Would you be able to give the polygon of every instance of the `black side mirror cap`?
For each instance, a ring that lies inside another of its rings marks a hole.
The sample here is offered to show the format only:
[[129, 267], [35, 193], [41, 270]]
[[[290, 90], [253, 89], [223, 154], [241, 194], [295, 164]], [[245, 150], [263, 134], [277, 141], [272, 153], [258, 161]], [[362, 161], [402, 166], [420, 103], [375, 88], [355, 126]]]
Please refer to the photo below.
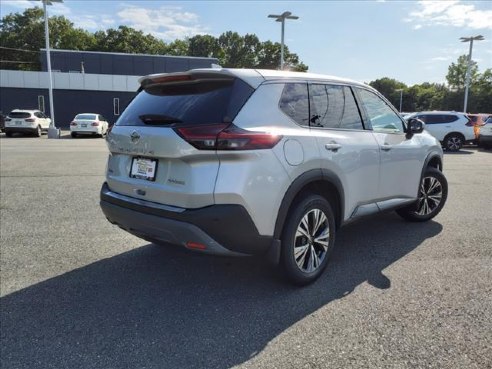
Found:
[[416, 118], [410, 118], [407, 122], [407, 135], [411, 137], [411, 136], [415, 134], [422, 133], [425, 127], [425, 123], [421, 120]]

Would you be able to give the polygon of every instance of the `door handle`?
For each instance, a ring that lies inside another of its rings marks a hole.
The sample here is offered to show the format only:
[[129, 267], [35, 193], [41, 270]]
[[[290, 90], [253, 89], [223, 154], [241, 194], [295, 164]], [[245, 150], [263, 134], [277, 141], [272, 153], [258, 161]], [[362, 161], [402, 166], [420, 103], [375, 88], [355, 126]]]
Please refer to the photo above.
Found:
[[385, 144], [381, 146], [381, 150], [386, 151], [387, 151], [391, 150], [393, 146], [388, 144]]
[[328, 143], [330, 144], [325, 144], [325, 149], [335, 152], [342, 147], [340, 144], [334, 143]]

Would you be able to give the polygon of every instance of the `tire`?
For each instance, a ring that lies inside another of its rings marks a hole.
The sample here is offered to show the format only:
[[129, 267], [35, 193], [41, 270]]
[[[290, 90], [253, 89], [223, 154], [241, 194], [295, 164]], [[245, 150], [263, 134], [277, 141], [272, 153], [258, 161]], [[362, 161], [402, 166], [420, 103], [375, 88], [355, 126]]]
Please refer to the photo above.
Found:
[[77, 133], [75, 132], [71, 132], [71, 136], [72, 138], [76, 138], [77, 137]]
[[463, 136], [459, 134], [454, 133], [447, 136], [446, 135], [444, 142], [444, 146], [448, 151], [455, 152], [459, 151], [462, 147], [464, 142], [464, 138]]
[[447, 199], [448, 191], [448, 185], [445, 176], [437, 169], [432, 167], [428, 167], [425, 172], [421, 180], [419, 192], [417, 201], [411, 205], [397, 210], [396, 211], [400, 216], [406, 220], [416, 222], [425, 222], [435, 217], [442, 209]]
[[305, 285], [314, 282], [322, 273], [328, 263], [330, 255], [334, 247], [335, 239], [335, 220], [331, 205], [326, 199], [318, 195], [310, 194], [295, 204], [289, 213], [288, 219], [284, 227], [281, 239], [281, 249], [280, 266], [286, 278], [291, 282], [297, 285]]
[[40, 127], [38, 124], [35, 134], [36, 137], [41, 137], [42, 133], [41, 125]]
[[12, 137], [13, 135], [13, 133], [11, 132], [7, 132], [5, 133], [7, 137]]

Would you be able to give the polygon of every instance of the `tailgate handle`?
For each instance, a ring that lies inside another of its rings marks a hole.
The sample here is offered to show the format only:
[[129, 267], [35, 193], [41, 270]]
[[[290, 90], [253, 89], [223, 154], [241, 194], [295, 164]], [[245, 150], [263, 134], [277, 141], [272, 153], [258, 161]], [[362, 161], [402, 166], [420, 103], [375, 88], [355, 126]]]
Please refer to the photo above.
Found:
[[342, 147], [340, 144], [336, 143], [328, 143], [330, 144], [325, 144], [325, 149], [335, 152]]

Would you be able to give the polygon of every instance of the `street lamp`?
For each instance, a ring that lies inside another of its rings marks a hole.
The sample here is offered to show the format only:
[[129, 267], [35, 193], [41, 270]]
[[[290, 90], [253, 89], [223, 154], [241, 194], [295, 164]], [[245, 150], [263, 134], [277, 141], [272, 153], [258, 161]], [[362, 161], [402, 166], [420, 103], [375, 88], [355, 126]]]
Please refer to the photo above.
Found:
[[402, 103], [403, 89], [397, 89], [396, 92], [400, 92], [400, 100], [399, 111], [401, 114], [402, 110]]
[[471, 61], [472, 55], [473, 41], [475, 40], [477, 41], [484, 40], [484, 38], [481, 34], [477, 36], [471, 37], [462, 37], [459, 39], [463, 42], [470, 42], [469, 52], [468, 59], [466, 74], [465, 81], [465, 88], [464, 105], [463, 112], [465, 112], [466, 114], [467, 109], [468, 97], [469, 87], [471, 76]]
[[59, 138], [60, 133], [55, 124], [55, 119], [53, 99], [53, 81], [52, 76], [51, 65], [49, 39], [48, 14], [47, 9], [47, 5], [52, 5], [54, 2], [62, 4], [63, 0], [37, 0], [42, 1], [43, 5], [44, 14], [45, 32], [45, 45], [47, 57], [47, 65], [49, 80], [49, 93], [50, 111], [51, 121], [50, 126], [48, 130], [48, 138]]
[[284, 66], [284, 36], [285, 20], [287, 19], [291, 19], [295, 20], [300, 18], [297, 16], [293, 16], [291, 12], [287, 11], [285, 11], [280, 15], [276, 15], [272, 14], [268, 15], [268, 18], [275, 18], [277, 22], [281, 22], [282, 23], [281, 30], [281, 52], [280, 69], [283, 70]]

